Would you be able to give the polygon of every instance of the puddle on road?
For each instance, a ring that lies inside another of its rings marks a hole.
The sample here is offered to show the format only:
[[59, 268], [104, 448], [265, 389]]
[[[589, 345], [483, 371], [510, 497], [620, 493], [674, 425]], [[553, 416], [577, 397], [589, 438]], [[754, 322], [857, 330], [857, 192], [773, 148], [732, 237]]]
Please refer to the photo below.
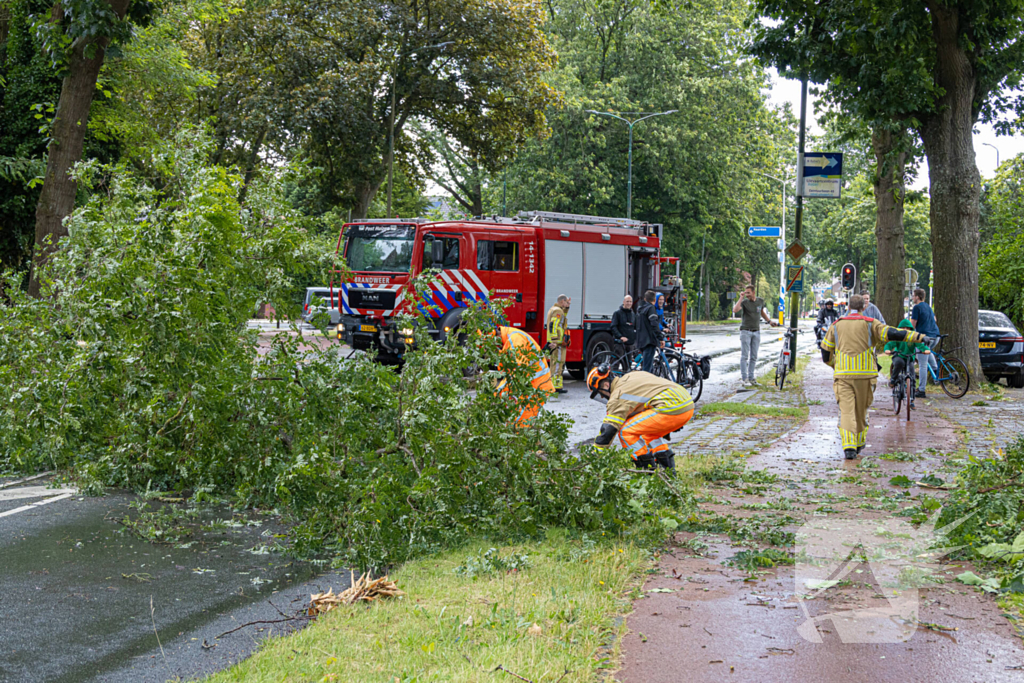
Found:
[[[72, 500], [37, 513], [30, 519], [8, 518], [0, 536], [0, 606], [5, 617], [0, 632], [0, 680], [84, 681], [128, 666], [135, 658], [150, 654], [155, 645], [154, 620], [165, 648], [172, 639], [197, 629], [240, 607], [266, 599], [279, 589], [313, 578], [321, 571], [314, 563], [298, 562], [282, 553], [270, 551], [280, 526], [265, 516], [252, 526], [235, 521], [201, 532], [181, 543], [172, 546], [142, 540], [123, 530], [119, 520], [129, 513], [131, 497], [119, 494], [97, 499]], [[231, 519], [229, 510], [210, 512], [203, 520]], [[277, 605], [291, 614], [297, 605]]]

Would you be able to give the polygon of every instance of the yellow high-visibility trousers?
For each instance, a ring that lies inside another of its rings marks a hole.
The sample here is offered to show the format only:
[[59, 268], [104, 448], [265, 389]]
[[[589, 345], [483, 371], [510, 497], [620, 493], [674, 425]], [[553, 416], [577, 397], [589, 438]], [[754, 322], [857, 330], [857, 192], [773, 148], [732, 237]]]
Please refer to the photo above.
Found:
[[867, 412], [873, 401], [877, 378], [835, 378], [834, 383], [834, 391], [839, 407], [840, 414], [839, 421], [839, 429], [844, 450], [861, 448], [866, 445], [866, 438], [868, 427]]
[[563, 375], [567, 350], [565, 347], [558, 347], [548, 353], [548, 363], [550, 370], [552, 383], [555, 389], [561, 389], [563, 386]]

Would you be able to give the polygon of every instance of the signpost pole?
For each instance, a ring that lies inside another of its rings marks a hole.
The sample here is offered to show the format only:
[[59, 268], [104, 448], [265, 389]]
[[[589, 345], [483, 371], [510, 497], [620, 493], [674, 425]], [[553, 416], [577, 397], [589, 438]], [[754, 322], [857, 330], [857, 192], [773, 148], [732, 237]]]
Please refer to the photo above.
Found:
[[[805, 145], [806, 115], [808, 79], [806, 72], [801, 75], [801, 99], [800, 124], [798, 138], [798, 154], [797, 187], [795, 229], [795, 239], [799, 241], [802, 237], [803, 203], [803, 172]], [[791, 325], [795, 330], [798, 326], [799, 306], [799, 294], [793, 292], [791, 299]], [[795, 341], [790, 356], [791, 369], [796, 369], [796, 346]]]

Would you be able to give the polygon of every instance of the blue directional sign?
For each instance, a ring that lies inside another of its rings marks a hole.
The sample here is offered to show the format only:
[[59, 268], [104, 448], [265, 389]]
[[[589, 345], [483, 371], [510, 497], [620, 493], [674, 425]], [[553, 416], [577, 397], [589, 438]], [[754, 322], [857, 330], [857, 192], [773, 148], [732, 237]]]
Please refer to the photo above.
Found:
[[842, 174], [842, 153], [811, 152], [804, 153], [803, 164], [803, 174], [801, 180], [801, 194], [806, 197], [840, 198], [841, 194]]
[[776, 238], [781, 237], [781, 227], [777, 226], [772, 226], [768, 227], [760, 226], [758, 227], [752, 226], [747, 229], [750, 237], [772, 237]]

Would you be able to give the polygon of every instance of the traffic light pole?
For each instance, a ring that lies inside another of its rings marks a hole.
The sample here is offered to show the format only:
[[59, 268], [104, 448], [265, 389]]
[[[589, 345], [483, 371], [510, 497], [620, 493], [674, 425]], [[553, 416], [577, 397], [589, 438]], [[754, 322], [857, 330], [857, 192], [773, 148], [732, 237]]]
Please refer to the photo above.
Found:
[[[803, 177], [805, 142], [806, 118], [808, 79], [806, 72], [801, 75], [801, 97], [800, 124], [798, 136], [798, 149], [796, 206], [795, 219], [795, 240], [800, 241], [802, 237], [803, 203], [804, 196]], [[791, 326], [795, 331], [798, 325], [800, 294], [793, 292], [791, 296]], [[796, 341], [795, 337], [791, 348], [790, 361], [791, 370], [796, 368]]]

